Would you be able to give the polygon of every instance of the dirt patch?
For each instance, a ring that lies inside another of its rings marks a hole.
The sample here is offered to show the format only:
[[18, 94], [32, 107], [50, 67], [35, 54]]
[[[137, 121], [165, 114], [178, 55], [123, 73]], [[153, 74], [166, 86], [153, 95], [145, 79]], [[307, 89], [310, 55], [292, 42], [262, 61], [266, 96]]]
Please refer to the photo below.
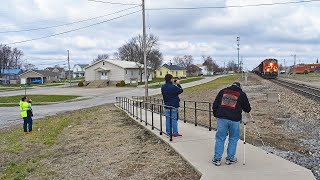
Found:
[[107, 105], [95, 109], [86, 113], [86, 118], [81, 118], [63, 131], [59, 138], [57, 143], [51, 147], [43, 150], [39, 153], [45, 158], [41, 159], [39, 163], [46, 171], [33, 171], [28, 178], [33, 179], [129, 179], [200, 179], [199, 174], [165, 143], [128, 117], [122, 112], [112, 105]]

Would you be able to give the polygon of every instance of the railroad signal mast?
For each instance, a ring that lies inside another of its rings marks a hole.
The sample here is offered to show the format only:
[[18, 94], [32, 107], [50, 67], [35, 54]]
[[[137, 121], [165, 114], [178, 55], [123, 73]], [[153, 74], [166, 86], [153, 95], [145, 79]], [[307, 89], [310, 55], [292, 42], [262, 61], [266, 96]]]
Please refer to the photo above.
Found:
[[240, 37], [237, 37], [237, 43], [238, 57], [238, 70], [240, 70], [240, 62], [239, 57], [240, 53], [239, 55], [240, 45]]

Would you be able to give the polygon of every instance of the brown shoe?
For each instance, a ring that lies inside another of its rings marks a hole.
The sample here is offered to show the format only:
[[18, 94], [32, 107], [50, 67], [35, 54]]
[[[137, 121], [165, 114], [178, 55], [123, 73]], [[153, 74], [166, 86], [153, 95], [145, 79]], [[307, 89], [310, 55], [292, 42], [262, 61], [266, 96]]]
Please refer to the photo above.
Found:
[[28, 132], [24, 132], [25, 135], [30, 134]]
[[28, 133], [28, 134], [32, 134], [32, 131]]

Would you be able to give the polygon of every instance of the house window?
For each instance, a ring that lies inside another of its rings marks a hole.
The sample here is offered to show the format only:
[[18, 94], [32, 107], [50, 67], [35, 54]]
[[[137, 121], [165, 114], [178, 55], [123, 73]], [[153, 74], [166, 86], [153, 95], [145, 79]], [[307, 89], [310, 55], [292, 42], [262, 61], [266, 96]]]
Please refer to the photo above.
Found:
[[316, 67], [315, 66], [311, 66], [312, 69]]
[[162, 71], [160, 71], [160, 76], [162, 76]]
[[133, 69], [131, 72], [131, 76], [133, 76]]
[[126, 69], [126, 74], [128, 74], [127, 70]]
[[103, 62], [103, 65], [105, 65], [105, 62]]
[[103, 75], [104, 75], [103, 71], [102, 74]]

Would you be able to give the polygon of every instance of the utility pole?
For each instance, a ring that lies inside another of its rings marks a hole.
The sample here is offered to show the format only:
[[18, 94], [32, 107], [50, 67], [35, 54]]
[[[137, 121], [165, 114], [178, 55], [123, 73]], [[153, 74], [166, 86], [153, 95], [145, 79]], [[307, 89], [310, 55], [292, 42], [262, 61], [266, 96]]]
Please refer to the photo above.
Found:
[[240, 68], [240, 63], [239, 58], [239, 54], [240, 46], [239, 48], [240, 44], [240, 37], [237, 37], [237, 43], [238, 57], [238, 71]]
[[145, 97], [148, 97], [148, 70], [147, 66], [146, 49], [146, 30], [145, 13], [145, 0], [142, 0], [142, 7], [143, 23], [143, 48], [144, 62], [145, 84]]
[[241, 55], [241, 66], [240, 71], [241, 69], [242, 79], [244, 77], [243, 74], [243, 60]]
[[294, 56], [294, 76], [296, 73], [296, 53]]
[[69, 54], [69, 50], [67, 50], [68, 54], [68, 65], [69, 71], [68, 76], [69, 74], [69, 81], [71, 87], [71, 74], [70, 65]]

